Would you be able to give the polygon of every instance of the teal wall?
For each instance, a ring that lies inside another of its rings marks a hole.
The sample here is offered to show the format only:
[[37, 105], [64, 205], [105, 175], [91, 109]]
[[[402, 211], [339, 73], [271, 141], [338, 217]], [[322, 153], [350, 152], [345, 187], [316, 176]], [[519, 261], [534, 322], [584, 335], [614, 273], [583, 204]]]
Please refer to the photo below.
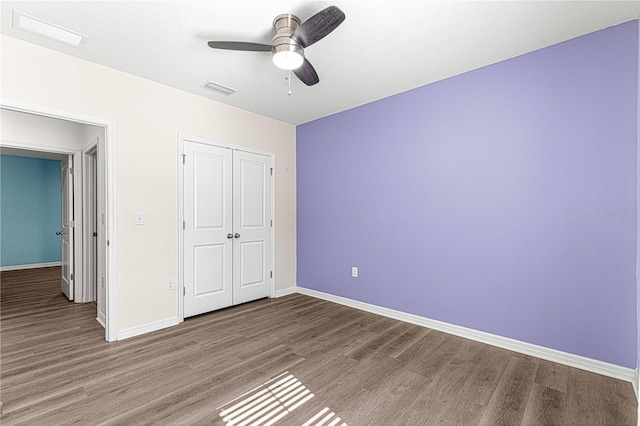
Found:
[[61, 229], [61, 162], [57, 161], [4, 155], [0, 155], [0, 266], [7, 266], [61, 261], [61, 244], [60, 237], [54, 234]]

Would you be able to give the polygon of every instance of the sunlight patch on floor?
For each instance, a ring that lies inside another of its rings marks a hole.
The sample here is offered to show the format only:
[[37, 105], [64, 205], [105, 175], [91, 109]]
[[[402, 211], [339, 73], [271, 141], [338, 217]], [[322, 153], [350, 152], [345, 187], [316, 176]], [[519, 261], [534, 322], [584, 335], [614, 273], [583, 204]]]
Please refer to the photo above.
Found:
[[[237, 426], [257, 425], [264, 426], [272, 425], [314, 397], [314, 394], [288, 371], [278, 376], [218, 408], [219, 415], [226, 424]], [[303, 426], [348, 426], [344, 422], [326, 407], [319, 412], [312, 416]]]

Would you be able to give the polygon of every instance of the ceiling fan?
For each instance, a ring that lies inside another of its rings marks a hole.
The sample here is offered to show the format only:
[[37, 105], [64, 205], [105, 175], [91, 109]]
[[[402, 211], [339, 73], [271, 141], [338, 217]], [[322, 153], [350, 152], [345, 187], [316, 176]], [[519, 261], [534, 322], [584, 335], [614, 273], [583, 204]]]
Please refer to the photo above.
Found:
[[319, 78], [313, 66], [304, 56], [304, 49], [319, 41], [338, 27], [345, 19], [345, 15], [337, 6], [329, 6], [311, 17], [303, 23], [298, 17], [292, 14], [283, 14], [276, 17], [273, 23], [276, 33], [272, 40], [271, 45], [257, 43], [233, 41], [209, 41], [207, 46], [217, 49], [272, 52], [274, 65], [286, 70], [292, 70], [297, 77], [309, 87], [319, 82]]

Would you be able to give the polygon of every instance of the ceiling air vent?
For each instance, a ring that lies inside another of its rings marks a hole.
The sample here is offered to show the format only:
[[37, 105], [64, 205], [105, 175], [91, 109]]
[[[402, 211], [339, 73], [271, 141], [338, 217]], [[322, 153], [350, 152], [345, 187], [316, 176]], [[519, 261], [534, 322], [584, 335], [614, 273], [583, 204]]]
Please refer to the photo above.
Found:
[[238, 91], [215, 82], [214, 82], [210, 80], [206, 82], [200, 87], [202, 87], [223, 95], [228, 96]]

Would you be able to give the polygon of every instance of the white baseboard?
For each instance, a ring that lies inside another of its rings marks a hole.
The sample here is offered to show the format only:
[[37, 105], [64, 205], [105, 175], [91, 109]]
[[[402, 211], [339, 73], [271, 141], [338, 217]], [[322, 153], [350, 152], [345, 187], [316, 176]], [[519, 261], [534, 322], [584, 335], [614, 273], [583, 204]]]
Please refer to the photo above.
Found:
[[132, 327], [122, 330], [118, 331], [117, 336], [117, 340], [121, 340], [133, 337], [166, 328], [177, 325], [179, 321], [177, 317], [173, 317], [138, 326]]
[[[638, 395], [639, 388], [640, 382], [640, 368], [637, 369], [633, 371], [635, 371], [634, 378], [632, 383], [637, 402], [640, 402], [640, 399]], [[640, 405], [639, 407], [639, 415], [640, 413]]]
[[0, 267], [0, 271], [8, 271], [28, 269], [44, 268], [47, 267], [61, 266], [61, 260], [56, 262], [36, 263], [32, 264], [12, 265], [4, 266]]
[[288, 288], [276, 291], [274, 298], [275, 297], [276, 298], [283, 297], [288, 295], [297, 293], [297, 287], [293, 286]]
[[306, 295], [333, 302], [402, 321], [422, 326], [447, 333], [516, 352], [532, 356], [606, 376], [630, 382], [634, 385], [634, 389], [637, 389], [637, 370], [616, 365], [528, 343], [435, 320], [424, 317], [366, 303], [297, 286], [297, 292]]
[[106, 324], [105, 317], [104, 313], [101, 313], [99, 312], [96, 318], [97, 322], [98, 320], [99, 324], [101, 324], [103, 328], [106, 328]]

